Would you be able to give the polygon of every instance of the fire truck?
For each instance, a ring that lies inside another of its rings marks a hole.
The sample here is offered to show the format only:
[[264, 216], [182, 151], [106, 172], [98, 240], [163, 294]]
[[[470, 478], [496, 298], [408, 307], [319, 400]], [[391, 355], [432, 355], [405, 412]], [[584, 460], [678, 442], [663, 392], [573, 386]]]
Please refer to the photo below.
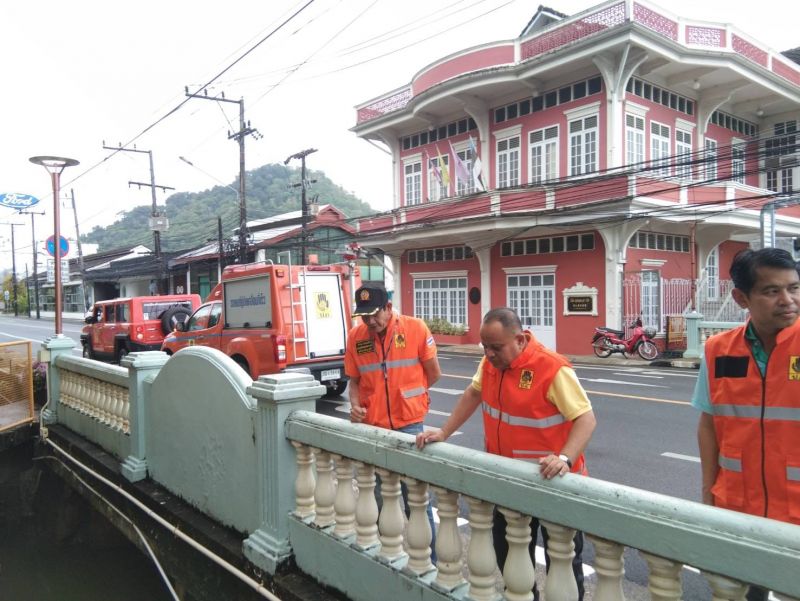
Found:
[[228, 266], [223, 271], [221, 281], [212, 291], [206, 300], [188, 319], [163, 340], [162, 350], [171, 355], [188, 346], [199, 345], [213, 347], [227, 354], [253, 378], [294, 368], [305, 368], [328, 389], [327, 397], [344, 393], [348, 380], [344, 372], [344, 356], [347, 333], [352, 325], [353, 294], [360, 285], [360, 272], [352, 263], [296, 266], [268, 262]]

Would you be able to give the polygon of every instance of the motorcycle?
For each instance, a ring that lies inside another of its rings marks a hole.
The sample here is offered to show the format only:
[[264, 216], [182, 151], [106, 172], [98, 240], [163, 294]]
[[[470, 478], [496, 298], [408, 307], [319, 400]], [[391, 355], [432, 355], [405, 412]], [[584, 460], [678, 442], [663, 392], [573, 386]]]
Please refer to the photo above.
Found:
[[601, 358], [606, 358], [617, 352], [630, 356], [636, 353], [644, 360], [651, 361], [657, 357], [658, 349], [651, 339], [656, 335], [656, 329], [652, 327], [643, 327], [640, 317], [632, 324], [633, 330], [629, 338], [624, 338], [624, 331], [605, 327], [595, 328], [592, 344], [595, 355]]

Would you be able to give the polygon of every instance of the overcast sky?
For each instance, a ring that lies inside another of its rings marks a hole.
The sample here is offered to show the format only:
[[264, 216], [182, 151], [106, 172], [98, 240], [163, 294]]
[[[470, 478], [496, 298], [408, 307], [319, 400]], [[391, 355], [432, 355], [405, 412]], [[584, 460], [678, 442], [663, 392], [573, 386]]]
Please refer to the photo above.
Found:
[[[101, 144], [127, 144], [185, 100], [184, 86], [196, 91], [274, 30], [280, 29], [207, 87], [210, 94], [245, 100], [246, 118], [264, 137], [247, 140], [247, 169], [281, 161], [306, 147], [319, 149], [306, 162], [378, 210], [391, 209], [391, 169], [389, 156], [349, 131], [356, 119], [354, 106], [409, 83], [418, 69], [452, 52], [487, 42], [517, 37], [540, 3], [521, 0], [270, 0], [266, 1], [140, 0], [134, 3], [41, 0], [37, 2], [3, 2], [0, 6], [2, 68], [4, 85], [0, 155], [0, 192], [28, 193], [43, 199], [37, 209], [48, 214], [36, 218], [37, 240], [52, 235], [52, 199], [49, 175], [27, 159], [36, 155], [62, 155], [81, 161], [62, 175], [62, 197], [74, 188], [81, 233], [116, 220], [120, 212], [151, 201], [149, 189], [129, 188], [128, 181], [149, 181], [147, 154], [109, 152]], [[238, 128], [238, 105], [191, 99], [136, 139], [136, 148], [153, 151], [156, 183], [191, 192], [231, 183], [238, 174], [238, 147], [226, 134]], [[786, 0], [763, 0], [757, 4], [724, 0], [672, 0], [660, 3], [682, 17], [734, 24], [752, 37], [778, 50], [800, 46], [796, 12]], [[0, 268], [11, 267], [10, 222], [26, 224], [16, 229], [17, 271], [31, 264], [30, 219], [0, 207]], [[547, 6], [571, 15], [598, 3], [584, 0], [551, 0]], [[70, 201], [62, 202], [62, 234], [76, 235]], [[196, 169], [178, 160], [179, 155], [191, 160]], [[251, 220], [265, 216], [249, 210]], [[161, 206], [168, 194], [158, 192]], [[286, 26], [279, 25], [299, 10]]]

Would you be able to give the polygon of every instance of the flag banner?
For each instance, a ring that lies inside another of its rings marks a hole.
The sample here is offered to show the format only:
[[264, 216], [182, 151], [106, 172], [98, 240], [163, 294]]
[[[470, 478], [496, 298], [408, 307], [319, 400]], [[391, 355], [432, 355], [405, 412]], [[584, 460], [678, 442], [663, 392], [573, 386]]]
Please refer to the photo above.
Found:
[[480, 191], [485, 191], [486, 187], [484, 184], [482, 176], [482, 163], [479, 156], [476, 144], [472, 136], [470, 135], [469, 140], [470, 150], [473, 158], [472, 173], [473, 182], [476, 189]]
[[436, 158], [431, 158], [425, 153], [426, 160], [428, 163], [433, 173], [435, 178], [440, 185], [442, 184], [442, 175], [439, 166], [438, 161], [439, 161], [438, 157]]
[[441, 172], [442, 178], [442, 182], [444, 186], [449, 187], [450, 181], [450, 175], [448, 161], [444, 158], [448, 155], [445, 154], [443, 155], [438, 148], [438, 144], [435, 145], [436, 152], [438, 156], [439, 162], [439, 168]]
[[451, 151], [453, 155], [455, 164], [455, 171], [457, 183], [460, 182], [465, 185], [469, 184], [471, 177], [469, 168], [463, 159], [461, 159], [453, 147], [449, 142]]

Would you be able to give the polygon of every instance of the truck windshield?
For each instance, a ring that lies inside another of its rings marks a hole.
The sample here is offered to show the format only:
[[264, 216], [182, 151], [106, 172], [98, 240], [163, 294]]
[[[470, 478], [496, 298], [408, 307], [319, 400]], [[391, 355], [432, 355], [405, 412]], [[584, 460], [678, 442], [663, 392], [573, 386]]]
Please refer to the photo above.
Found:
[[192, 309], [191, 301], [171, 301], [167, 302], [146, 302], [142, 304], [143, 320], [152, 320], [159, 319], [163, 312], [169, 308], [175, 306], [181, 306], [191, 311]]

